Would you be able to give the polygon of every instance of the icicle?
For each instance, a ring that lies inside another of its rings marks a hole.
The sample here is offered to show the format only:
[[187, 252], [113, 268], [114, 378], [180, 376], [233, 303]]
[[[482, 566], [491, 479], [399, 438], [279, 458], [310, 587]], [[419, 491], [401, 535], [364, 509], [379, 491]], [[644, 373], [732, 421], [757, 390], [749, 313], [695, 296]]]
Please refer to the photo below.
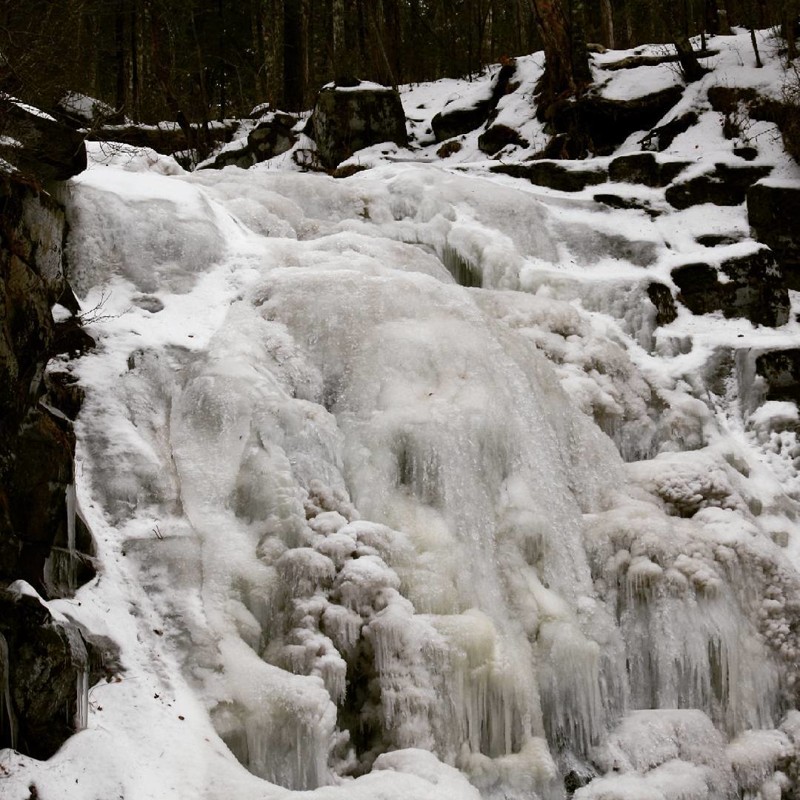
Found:
[[265, 709], [260, 712], [252, 712], [245, 723], [245, 729], [249, 759], [248, 768], [253, 774], [284, 787], [295, 790], [312, 789], [326, 783], [327, 769], [328, 741], [312, 726], [302, 719], [276, 709]]
[[76, 711], [74, 721], [74, 726], [76, 731], [85, 730], [88, 726], [89, 700], [89, 674], [87, 666], [78, 670], [76, 681]]
[[11, 701], [10, 684], [10, 661], [7, 642], [4, 636], [0, 632], [0, 686], [2, 690], [2, 696], [0, 700], [0, 737], [7, 729], [10, 747], [17, 750], [17, 729], [16, 720]]
[[77, 568], [78, 560], [76, 546], [76, 510], [77, 504], [75, 483], [67, 485], [66, 492], [67, 536], [67, 551], [66, 582], [69, 595], [73, 595], [77, 587]]

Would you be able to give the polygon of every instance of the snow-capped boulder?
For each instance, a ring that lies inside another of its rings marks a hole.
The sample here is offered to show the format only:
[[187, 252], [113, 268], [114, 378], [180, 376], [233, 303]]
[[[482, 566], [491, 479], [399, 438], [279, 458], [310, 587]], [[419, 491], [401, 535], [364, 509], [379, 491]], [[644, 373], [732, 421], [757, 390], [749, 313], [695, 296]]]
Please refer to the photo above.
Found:
[[666, 199], [675, 208], [681, 210], [692, 206], [710, 203], [721, 206], [735, 206], [744, 202], [749, 188], [759, 180], [771, 172], [771, 166], [749, 165], [734, 166], [720, 163], [715, 165], [713, 171], [699, 175], [688, 180], [674, 183], [666, 189]]
[[261, 119], [248, 136], [248, 146], [256, 161], [260, 162], [274, 157], [290, 150], [298, 138], [292, 129], [296, 123], [296, 118], [288, 114], [280, 112], [274, 112]]
[[566, 192], [580, 192], [588, 186], [598, 185], [607, 181], [607, 173], [605, 169], [594, 164], [579, 162], [575, 165], [555, 160], [547, 160], [543, 159], [524, 164], [501, 164], [491, 168], [492, 172], [510, 175], [516, 177], [527, 178], [531, 183]]
[[521, 136], [517, 130], [506, 125], [500, 124], [495, 124], [486, 130], [478, 139], [478, 146], [481, 151], [490, 155], [494, 155], [504, 148], [510, 145], [525, 148], [529, 147], [529, 142]]
[[77, 128], [93, 128], [105, 124], [123, 124], [125, 119], [124, 114], [99, 99], [77, 92], [71, 91], [65, 94], [57, 104], [54, 111], [61, 120], [67, 124]]
[[788, 292], [783, 280], [781, 271], [769, 249], [763, 248], [725, 260], [717, 267], [707, 263], [697, 263], [685, 264], [672, 270], [671, 276], [680, 291], [679, 300], [695, 314], [702, 314], [720, 311], [728, 318], [744, 317], [758, 325], [780, 326], [788, 321], [790, 308]]
[[516, 70], [514, 61], [503, 65], [486, 91], [481, 95], [464, 98], [454, 97], [446, 104], [444, 109], [433, 117], [431, 124], [437, 143], [474, 130], [487, 121], [500, 100], [509, 90], [510, 81]]
[[408, 144], [404, 111], [397, 91], [388, 87], [366, 82], [357, 82], [351, 86], [328, 85], [319, 92], [313, 113], [311, 125], [320, 160], [325, 167], [333, 168], [352, 155], [356, 151], [374, 144], [390, 141], [402, 147]]
[[796, 402], [800, 400], [800, 348], [785, 348], [763, 353], [756, 357], [756, 372], [766, 381], [767, 387], [766, 396], [768, 400], [792, 400]]
[[0, 140], [0, 158], [10, 163], [21, 171], [42, 181], [63, 181], [83, 171], [87, 164], [86, 148], [81, 134], [62, 124], [46, 113], [2, 95], [0, 99], [0, 116], [3, 136]]
[[687, 165], [686, 161], [668, 161], [657, 159], [653, 152], [644, 151], [642, 152], [626, 154], [615, 158], [609, 163], [609, 177], [611, 181], [627, 183], [639, 183], [649, 187], [663, 187], [672, 182]]
[[7, 589], [0, 590], [0, 681], [5, 683], [6, 693], [3, 699], [3, 725], [0, 729], [0, 747], [10, 747], [39, 759], [49, 758], [73, 732], [86, 727], [88, 716], [88, 690], [93, 672], [91, 663], [102, 659], [85, 640], [76, 626], [65, 619], [56, 619], [29, 584], [18, 580]]

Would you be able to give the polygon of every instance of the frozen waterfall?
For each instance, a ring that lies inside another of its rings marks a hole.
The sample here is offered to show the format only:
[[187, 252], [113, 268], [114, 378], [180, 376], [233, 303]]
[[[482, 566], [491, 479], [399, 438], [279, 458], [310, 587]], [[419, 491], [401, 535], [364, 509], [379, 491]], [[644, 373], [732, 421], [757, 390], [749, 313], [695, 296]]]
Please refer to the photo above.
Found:
[[[609, 219], [562, 207], [505, 183], [412, 166], [385, 167], [347, 180], [265, 170], [181, 173], [164, 159], [146, 169], [133, 158], [95, 166], [76, 180], [71, 204], [70, 277], [87, 307], [101, 302], [100, 348], [74, 365], [88, 394], [78, 425], [78, 498], [105, 566], [95, 584], [81, 590], [83, 614], [122, 642], [125, 675], [91, 690], [87, 728], [70, 747], [93, 746], [108, 763], [123, 763], [125, 748], [150, 765], [147, 782], [124, 796], [276, 797], [333, 798], [561, 799], [571, 786], [577, 800], [607, 797], [728, 798], [767, 784], [800, 728], [790, 712], [797, 660], [798, 576], [748, 504], [748, 472], [713, 436], [713, 415], [688, 390], [645, 369], [655, 326], [635, 264], [620, 262]], [[566, 268], [570, 252], [595, 261], [617, 259], [621, 291], [602, 294]], [[670, 451], [688, 431], [703, 431], [712, 467]], [[694, 514], [670, 513], [673, 503], [691, 495]], [[659, 234], [653, 225], [639, 236], [657, 250]], [[714, 492], [695, 480], [697, 472], [715, 479]], [[126, 718], [117, 695], [141, 710]]]

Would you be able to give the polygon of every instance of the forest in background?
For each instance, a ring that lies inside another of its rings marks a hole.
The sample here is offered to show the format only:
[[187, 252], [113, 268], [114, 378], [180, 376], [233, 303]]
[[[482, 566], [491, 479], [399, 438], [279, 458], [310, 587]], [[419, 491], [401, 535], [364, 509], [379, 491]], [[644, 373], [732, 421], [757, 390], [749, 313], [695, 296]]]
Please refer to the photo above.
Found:
[[725, 34], [732, 25], [759, 29], [782, 24], [791, 53], [794, 48], [794, 25], [800, 0], [639, 0], [237, 0], [0, 0], [0, 90], [48, 109], [68, 91], [81, 92], [100, 99], [133, 120], [144, 122], [182, 118], [197, 122], [247, 115], [254, 106], [268, 101], [272, 107], [293, 111], [310, 107], [319, 87], [334, 78], [355, 77], [392, 85], [474, 74], [488, 64], [541, 49], [551, 31], [546, 26], [555, 13], [568, 20], [568, 37], [616, 48], [628, 48], [646, 42], [674, 42], [677, 34]]

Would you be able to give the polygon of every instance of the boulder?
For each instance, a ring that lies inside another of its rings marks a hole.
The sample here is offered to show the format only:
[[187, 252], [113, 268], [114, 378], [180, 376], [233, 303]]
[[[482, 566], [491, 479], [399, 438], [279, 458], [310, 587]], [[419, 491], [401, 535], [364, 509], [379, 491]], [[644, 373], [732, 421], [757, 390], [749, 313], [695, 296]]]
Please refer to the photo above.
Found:
[[567, 167], [562, 162], [555, 160], [539, 160], [524, 164], [502, 164], [491, 167], [492, 172], [525, 178], [534, 184], [566, 192], [579, 192], [588, 186], [601, 184], [607, 181], [608, 175], [604, 168], [595, 165], [575, 167]]
[[749, 222], [757, 239], [770, 247], [782, 269], [788, 287], [795, 290], [800, 290], [800, 229], [797, 222], [800, 218], [800, 186], [783, 183], [756, 183], [747, 192], [747, 206]]
[[5, 712], [0, 727], [0, 747], [10, 747], [38, 759], [48, 759], [72, 733], [86, 726], [88, 710], [88, 687], [101, 677], [103, 655], [85, 640], [77, 626], [65, 620], [56, 620], [29, 587], [20, 581], [11, 588], [18, 591], [0, 590], [0, 678], [8, 687], [8, 694], [2, 700]]
[[256, 160], [247, 143], [245, 142], [238, 146], [220, 151], [211, 161], [202, 163], [198, 168], [201, 169], [222, 169], [229, 166], [235, 166], [243, 169], [247, 169], [255, 164]]
[[664, 284], [653, 282], [647, 288], [647, 293], [650, 300], [656, 308], [656, 325], [668, 325], [677, 318], [677, 311], [671, 290]]
[[678, 299], [696, 315], [720, 311], [728, 318], [746, 318], [758, 325], [779, 326], [788, 322], [790, 307], [788, 294], [781, 271], [769, 249], [762, 248], [752, 253], [723, 261], [718, 268], [706, 263], [695, 263], [683, 265], [672, 270], [671, 277], [679, 289]]
[[689, 111], [673, 119], [661, 126], [654, 128], [639, 142], [645, 150], [653, 150], [661, 152], [671, 145], [676, 137], [697, 123], [698, 119], [696, 112]]
[[272, 112], [263, 117], [247, 137], [248, 147], [257, 162], [265, 161], [290, 150], [297, 141], [297, 136], [292, 129], [297, 121], [295, 117], [281, 112]]
[[756, 373], [765, 380], [767, 387], [766, 400], [789, 400], [800, 404], [800, 348], [787, 348], [779, 350], [765, 352], [756, 357]]
[[610, 180], [617, 182], [642, 184], [649, 187], [659, 188], [666, 186], [674, 180], [680, 172], [688, 166], [688, 162], [680, 161], [660, 161], [653, 152], [644, 152], [632, 153], [614, 158], [609, 165], [609, 176]]
[[455, 100], [447, 104], [443, 110], [435, 115], [431, 122], [436, 141], [440, 142], [469, 132], [479, 127], [487, 121], [497, 105], [501, 97], [508, 93], [510, 81], [516, 70], [515, 62], [509, 62], [501, 67], [484, 96], [466, 102]]
[[481, 151], [489, 155], [494, 155], [508, 145], [512, 145], [527, 148], [530, 143], [520, 135], [519, 132], [508, 126], [500, 124], [495, 124], [486, 130], [478, 139], [478, 146]]
[[325, 87], [318, 94], [311, 120], [311, 125], [320, 161], [327, 169], [332, 169], [352, 155], [356, 151], [374, 144], [390, 141], [405, 147], [408, 143], [404, 113], [398, 92], [391, 88], [359, 81], [355, 86], [342, 87], [332, 84]]
[[628, 100], [609, 99], [597, 94], [588, 94], [577, 100], [563, 101], [555, 104], [549, 113], [552, 126], [556, 133], [566, 133], [571, 142], [566, 149], [567, 156], [573, 158], [584, 157], [586, 146], [596, 155], [609, 155], [634, 132], [648, 130], [662, 118], [681, 98], [684, 87], [674, 86], [663, 90]]
[[688, 180], [670, 185], [665, 192], [666, 200], [675, 208], [681, 210], [706, 203], [723, 206], [734, 206], [745, 202], [748, 191], [753, 184], [770, 173], [772, 167], [766, 166], [716, 164], [712, 172], [697, 176]]
[[662, 211], [649, 201], [645, 199], [606, 192], [593, 194], [593, 199], [597, 202], [612, 208], [643, 211], [653, 218], [660, 216]]
[[0, 157], [14, 166], [23, 173], [41, 182], [63, 181], [83, 171], [87, 165], [87, 158], [83, 135], [43, 112], [0, 95], [0, 117], [3, 135], [0, 139]]
[[124, 124], [125, 118], [123, 112], [116, 110], [106, 103], [100, 100], [78, 92], [71, 91], [66, 93], [56, 105], [54, 112], [59, 119], [72, 127], [89, 129], [96, 128], [105, 124]]

